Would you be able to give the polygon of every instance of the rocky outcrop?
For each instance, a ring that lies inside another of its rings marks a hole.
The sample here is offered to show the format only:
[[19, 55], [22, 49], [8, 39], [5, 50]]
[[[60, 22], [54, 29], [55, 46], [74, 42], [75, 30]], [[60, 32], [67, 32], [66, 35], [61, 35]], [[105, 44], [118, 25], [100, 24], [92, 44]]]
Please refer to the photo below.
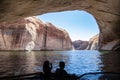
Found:
[[76, 40], [77, 41], [73, 41], [73, 43], [74, 49], [79, 50], [85, 50], [86, 49], [88, 45], [88, 41]]
[[0, 50], [68, 50], [72, 49], [72, 45], [71, 40], [67, 32], [64, 30], [56, 28], [55, 26], [50, 23], [43, 23], [43, 22], [39, 20], [34, 17], [27, 17], [29, 18], [20, 19], [13, 22], [4, 22], [0, 24]]
[[90, 37], [89, 43], [86, 49], [89, 50], [98, 50], [99, 48], [99, 44], [98, 43], [99, 39], [99, 35], [98, 34], [96, 35], [91, 38]]
[[[99, 47], [100, 45], [99, 49], [104, 50], [109, 50], [110, 49], [115, 50], [120, 50], [120, 45], [119, 47], [120, 41], [120, 28], [119, 30], [120, 22], [120, 11], [119, 7], [120, 3], [120, 0], [1, 0], [0, 3], [0, 22], [7, 21], [15, 20], [19, 18], [22, 18], [30, 16], [38, 15], [50, 12], [55, 12], [71, 10], [84, 10], [88, 12], [89, 12], [94, 15], [96, 19], [99, 26], [100, 32]], [[110, 44], [114, 46], [109, 46], [109, 48], [104, 46], [106, 46]]]

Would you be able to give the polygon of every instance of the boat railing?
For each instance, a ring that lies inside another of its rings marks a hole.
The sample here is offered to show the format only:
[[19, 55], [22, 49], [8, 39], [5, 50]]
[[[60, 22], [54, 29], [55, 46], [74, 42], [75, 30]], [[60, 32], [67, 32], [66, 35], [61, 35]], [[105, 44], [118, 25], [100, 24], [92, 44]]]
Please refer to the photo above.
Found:
[[[75, 77], [77, 78], [72, 80], [120, 80], [120, 73], [112, 72], [89, 72], [91, 73], [86, 73], [79, 76], [77, 76]], [[28, 79], [33, 80], [38, 80], [36, 79], [41, 80], [40, 78], [42, 77], [40, 76], [44, 74], [41, 72], [37, 72], [37, 73], [23, 74], [21, 75], [7, 76], [0, 77], [0, 80], [24, 80], [25, 79], [30, 80]], [[67, 80], [71, 80], [71, 79], [67, 79]]]

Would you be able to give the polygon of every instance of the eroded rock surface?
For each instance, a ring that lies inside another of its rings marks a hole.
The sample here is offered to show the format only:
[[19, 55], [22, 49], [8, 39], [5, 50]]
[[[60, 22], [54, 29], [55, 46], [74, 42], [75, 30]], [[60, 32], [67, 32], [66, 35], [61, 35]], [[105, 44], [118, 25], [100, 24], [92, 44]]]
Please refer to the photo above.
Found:
[[[95, 19], [96, 17], [97, 22], [99, 25], [100, 33], [99, 48], [102, 50], [108, 50], [110, 49], [115, 50], [120, 50], [120, 27], [120, 11], [119, 7], [120, 3], [120, 0], [1, 0], [0, 3], [0, 22], [7, 21], [15, 20], [19, 18], [22, 18], [30, 16], [38, 15], [50, 12], [55, 12], [71, 10], [84, 10], [89, 12], [94, 15]], [[109, 45], [109, 43], [115, 46], [109, 46], [109, 49], [107, 47], [104, 46]]]
[[56, 28], [55, 26], [50, 23], [43, 23], [43, 22], [39, 20], [34, 17], [27, 17], [29, 18], [20, 19], [13, 22], [4, 22], [0, 24], [0, 50], [68, 50], [72, 49], [72, 45], [71, 40], [69, 37], [68, 33], [64, 30]]

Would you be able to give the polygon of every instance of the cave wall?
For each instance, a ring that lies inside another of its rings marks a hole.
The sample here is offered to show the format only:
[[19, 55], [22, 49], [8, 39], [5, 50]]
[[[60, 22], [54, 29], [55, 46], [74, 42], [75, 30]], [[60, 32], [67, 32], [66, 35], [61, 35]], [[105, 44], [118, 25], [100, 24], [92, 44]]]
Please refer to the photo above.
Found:
[[119, 30], [120, 22], [120, 11], [119, 7], [120, 3], [120, 0], [0, 0], [0, 22], [16, 20], [17, 19], [26, 17], [31, 16], [40, 15], [45, 13], [54, 12], [64, 11], [71, 10], [84, 10], [92, 14], [96, 19], [99, 26], [100, 32], [99, 38], [99, 42], [100, 50], [120, 50], [120, 28]]

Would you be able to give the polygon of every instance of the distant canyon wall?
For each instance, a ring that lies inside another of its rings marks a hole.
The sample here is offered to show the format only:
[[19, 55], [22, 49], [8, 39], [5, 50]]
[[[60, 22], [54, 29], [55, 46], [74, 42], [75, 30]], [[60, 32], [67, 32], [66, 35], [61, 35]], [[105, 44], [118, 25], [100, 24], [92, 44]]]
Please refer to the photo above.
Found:
[[34, 17], [27, 17], [29, 18], [20, 19], [13, 22], [4, 22], [0, 23], [0, 50], [68, 50], [72, 49], [72, 43], [70, 38], [68, 34], [65, 30], [56, 28], [55, 26], [50, 23], [44, 23], [38, 19], [37, 19]]
[[79, 40], [73, 41], [74, 48], [77, 50], [99, 50], [99, 43], [98, 45], [99, 41], [99, 35], [98, 34], [96, 35], [89, 39], [91, 40], [87, 41]]
[[76, 40], [74, 42], [73, 40], [73, 45], [75, 50], [85, 50], [88, 45], [89, 41]]

